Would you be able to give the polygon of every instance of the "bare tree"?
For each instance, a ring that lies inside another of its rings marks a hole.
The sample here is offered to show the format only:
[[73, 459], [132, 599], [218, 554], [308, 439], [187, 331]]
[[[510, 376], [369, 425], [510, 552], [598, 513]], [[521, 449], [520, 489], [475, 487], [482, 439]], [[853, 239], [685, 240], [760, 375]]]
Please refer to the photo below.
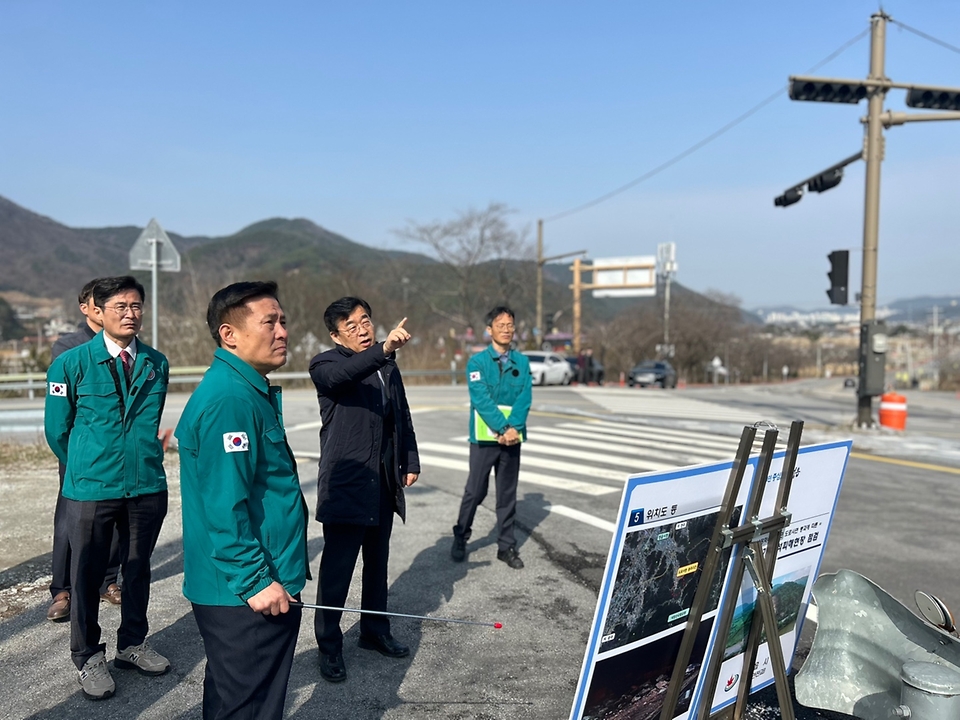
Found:
[[[522, 301], [531, 281], [514, 261], [534, 260], [534, 251], [526, 229], [516, 230], [509, 223], [507, 217], [513, 211], [504, 204], [491, 202], [484, 210], [470, 209], [458, 212], [454, 220], [419, 223], [409, 220], [404, 228], [394, 231], [400, 238], [427, 245], [456, 282], [454, 303], [440, 295], [426, 291], [421, 295], [435, 313], [461, 326], [477, 325], [479, 318], [490, 303]], [[531, 274], [534, 269], [532, 263], [527, 263]]]

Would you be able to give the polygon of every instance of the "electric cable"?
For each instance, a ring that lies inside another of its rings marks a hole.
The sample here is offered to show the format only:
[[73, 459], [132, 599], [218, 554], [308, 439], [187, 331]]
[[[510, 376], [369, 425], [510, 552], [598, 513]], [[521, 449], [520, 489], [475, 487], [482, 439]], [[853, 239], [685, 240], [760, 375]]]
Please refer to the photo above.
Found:
[[900, 21], [890, 18], [890, 22], [898, 26], [903, 29], [931, 42], [941, 46], [954, 52], [960, 54], [960, 47], [955, 46], [927, 34], [921, 31], [911, 27]]
[[[789, 86], [785, 85], [753, 107], [711, 134], [670, 159], [637, 178], [593, 200], [544, 219], [545, 223], [555, 221], [583, 211], [602, 203], [651, 178], [689, 156], [735, 127], [780, 97]], [[814, 72], [837, 57], [850, 47], [860, 41], [870, 33], [870, 27], [863, 31], [843, 44], [836, 50], [808, 70], [807, 74]]]

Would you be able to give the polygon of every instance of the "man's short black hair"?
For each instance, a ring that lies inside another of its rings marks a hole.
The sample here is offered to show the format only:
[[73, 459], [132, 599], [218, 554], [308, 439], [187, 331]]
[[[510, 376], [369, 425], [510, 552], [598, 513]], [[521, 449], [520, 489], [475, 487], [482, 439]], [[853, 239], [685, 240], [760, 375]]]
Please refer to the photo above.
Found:
[[216, 292], [209, 302], [207, 313], [207, 324], [212, 337], [220, 348], [221, 344], [219, 329], [224, 323], [237, 324], [250, 312], [246, 304], [252, 300], [263, 297], [271, 297], [279, 301], [277, 283], [272, 281], [245, 281], [232, 284]]
[[111, 298], [120, 293], [131, 290], [136, 290], [140, 296], [141, 303], [145, 300], [145, 294], [144, 287], [132, 276], [121, 276], [102, 278], [96, 281], [93, 287], [92, 294], [94, 304], [102, 309], [107, 301]]
[[487, 327], [491, 327], [494, 321], [502, 315], [506, 314], [510, 317], [511, 321], [515, 321], [515, 313], [510, 307], [503, 305], [495, 307], [486, 314], [485, 321]]
[[340, 322], [348, 319], [357, 307], [362, 307], [367, 315], [372, 319], [372, 311], [370, 305], [364, 300], [357, 297], [347, 296], [339, 299], [330, 304], [324, 312], [323, 318], [325, 325], [330, 333], [334, 334], [338, 334], [338, 326]]
[[99, 282], [101, 282], [101, 278], [95, 278], [84, 285], [81, 290], [78, 296], [78, 304], [87, 304], [93, 294], [94, 289]]

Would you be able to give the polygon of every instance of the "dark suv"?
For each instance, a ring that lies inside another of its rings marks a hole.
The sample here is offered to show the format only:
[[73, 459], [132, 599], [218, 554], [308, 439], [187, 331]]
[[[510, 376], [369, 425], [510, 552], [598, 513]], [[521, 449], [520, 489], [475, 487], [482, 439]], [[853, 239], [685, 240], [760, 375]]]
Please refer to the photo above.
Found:
[[637, 385], [644, 387], [654, 385], [663, 388], [675, 388], [677, 384], [677, 374], [671, 365], [665, 361], [656, 361], [648, 360], [637, 364], [629, 373], [628, 382], [631, 387]]

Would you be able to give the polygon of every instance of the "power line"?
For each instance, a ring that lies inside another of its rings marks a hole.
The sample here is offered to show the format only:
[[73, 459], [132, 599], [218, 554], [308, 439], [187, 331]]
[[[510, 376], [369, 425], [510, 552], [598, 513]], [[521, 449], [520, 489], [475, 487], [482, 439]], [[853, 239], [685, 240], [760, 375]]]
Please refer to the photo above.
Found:
[[959, 54], [960, 54], [960, 47], [955, 46], [940, 40], [921, 31], [911, 27], [900, 21], [890, 18], [890, 21], [903, 29], [915, 34], [920, 37], [943, 47]]
[[[580, 212], [602, 203], [651, 178], [679, 162], [735, 127], [778, 98], [789, 86], [784, 86], [768, 97], [719, 129], [672, 158], [637, 178], [591, 201], [546, 218], [543, 222], [551, 222]], [[837, 57], [850, 47], [858, 42], [869, 34], [870, 29], [868, 28], [843, 44], [836, 50], [808, 70], [807, 74], [814, 72]]]

